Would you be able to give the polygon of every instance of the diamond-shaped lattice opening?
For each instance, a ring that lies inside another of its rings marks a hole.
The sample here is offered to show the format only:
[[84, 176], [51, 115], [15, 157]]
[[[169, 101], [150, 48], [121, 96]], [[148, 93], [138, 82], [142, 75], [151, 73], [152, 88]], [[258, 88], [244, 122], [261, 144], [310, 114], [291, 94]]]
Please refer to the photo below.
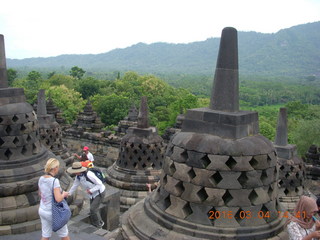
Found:
[[143, 159], [139, 156], [138, 159], [139, 162]]
[[3, 142], [2, 138], [0, 138], [0, 146], [4, 144], [4, 140]]
[[294, 171], [295, 167], [294, 169], [294, 166], [291, 166], [290, 169], [290, 171]]
[[170, 196], [169, 194], [164, 200], [164, 205], [166, 210], [169, 206], [170, 208], [171, 203]]
[[25, 155], [27, 151], [27, 149], [24, 145], [21, 151], [22, 154]]
[[245, 218], [246, 220], [246, 211], [242, 210], [244, 209], [239, 208], [239, 210], [235, 213], [234, 218], [240, 225], [240, 222], [244, 220]]
[[285, 195], [288, 195], [289, 191], [287, 188], [284, 190]]
[[8, 133], [6, 134], [10, 134], [10, 133], [12, 130], [10, 126], [11, 125], [7, 126], [8, 127], [4, 130]]
[[270, 213], [269, 209], [264, 205], [263, 205], [261, 209], [258, 213], [258, 218], [262, 219], [260, 218], [262, 218], [267, 222], [269, 221]]
[[205, 188], [202, 188], [196, 193], [199, 198], [201, 201], [201, 202], [205, 201], [208, 197], [208, 195], [206, 191], [205, 192]]
[[187, 150], [184, 150], [180, 155], [184, 162], [186, 162], [187, 158], [188, 160], [188, 155]]
[[175, 163], [171, 163], [171, 165], [169, 167], [170, 174], [172, 175], [176, 172], [176, 168], [174, 164]]
[[297, 179], [298, 179], [300, 175], [298, 171], [295, 175]]
[[29, 142], [30, 140], [31, 142], [32, 137], [31, 139], [30, 135], [28, 135], [26, 140]]
[[256, 168], [257, 164], [258, 166], [258, 161], [253, 157], [249, 162], [250, 165], [254, 168]]
[[238, 180], [242, 187], [244, 187], [246, 184], [248, 180], [248, 178], [246, 174], [246, 172], [241, 172], [241, 173], [237, 180]]
[[285, 175], [286, 178], [290, 177], [290, 175], [288, 171]]
[[138, 146], [139, 149], [142, 149], [142, 145], [140, 143]]
[[146, 155], [146, 150], [144, 150], [142, 151], [143, 155]]
[[155, 164], [153, 162], [151, 165], [152, 168], [155, 168]]
[[268, 194], [270, 198], [271, 198], [273, 191], [272, 187], [270, 186], [268, 190]]
[[222, 197], [223, 200], [226, 206], [231, 200], [233, 200], [233, 198], [231, 194], [230, 194], [228, 190], [227, 190], [223, 196]]
[[190, 178], [193, 179], [195, 176], [196, 178], [196, 175], [192, 167], [187, 173]]
[[35, 153], [36, 149], [37, 151], [37, 146], [34, 144], [32, 144], [33, 153]]
[[217, 215], [216, 217], [216, 212], [217, 212], [215, 208], [213, 206], [207, 213], [208, 218], [210, 221], [212, 226], [214, 226], [214, 220], [215, 222]]
[[183, 193], [185, 189], [183, 185], [183, 183], [184, 182], [180, 181], [174, 186], [177, 191], [179, 195], [179, 196]]
[[138, 152], [136, 148], [133, 152], [135, 154], [139, 153]]
[[134, 143], [131, 143], [130, 146], [132, 149], [134, 147]]
[[299, 190], [296, 186], [295, 188], [295, 192], [298, 193], [299, 191]]
[[252, 204], [256, 203], [255, 202], [258, 198], [258, 196], [255, 190], [252, 190], [248, 197]]
[[283, 164], [280, 168], [280, 170], [284, 170], [285, 168]]
[[3, 120], [4, 119], [0, 117], [0, 124]]
[[267, 156], [267, 162], [269, 163], [271, 160], [270, 156], [268, 154]]
[[13, 141], [14, 144], [18, 144], [19, 142], [19, 140], [16, 136]]
[[281, 179], [278, 183], [281, 188], [284, 183]]
[[167, 176], [166, 174], [163, 178], [163, 184], [166, 185], [167, 183]]
[[128, 163], [126, 162], [124, 162], [124, 167], [127, 167], [128, 165]]
[[182, 209], [185, 215], [185, 218], [192, 214], [193, 212], [191, 207], [189, 203], [190, 202], [186, 203], [184, 207]]
[[265, 170], [263, 170], [261, 174], [261, 177], [260, 178], [262, 182], [266, 181], [268, 178], [268, 176]]
[[136, 168], [137, 168], [137, 163], [133, 163], [133, 167]]
[[5, 154], [5, 155], [9, 160], [12, 155], [13, 153], [9, 150], [11, 149], [7, 149], [4, 154]]
[[234, 157], [229, 157], [229, 158], [226, 162], [225, 164], [232, 170], [237, 163], [233, 158]]
[[216, 172], [216, 173], [211, 176], [210, 175], [209, 181], [210, 181], [215, 185], [219, 184], [222, 180], [223, 179], [219, 172]]
[[163, 163], [162, 165], [162, 160], [160, 163], [160, 167], [162, 167]]
[[134, 157], [130, 155], [129, 158], [129, 160], [132, 160], [133, 158]]
[[142, 165], [143, 169], [144, 168], [147, 166], [144, 162]]
[[17, 122], [19, 119], [15, 114], [12, 119], [13, 122]]
[[206, 155], [200, 159], [201, 162], [204, 168], [208, 168], [207, 167], [211, 162], [211, 161], [207, 155]]
[[27, 114], [25, 114], [25, 118], [28, 119], [29, 119], [29, 115]]

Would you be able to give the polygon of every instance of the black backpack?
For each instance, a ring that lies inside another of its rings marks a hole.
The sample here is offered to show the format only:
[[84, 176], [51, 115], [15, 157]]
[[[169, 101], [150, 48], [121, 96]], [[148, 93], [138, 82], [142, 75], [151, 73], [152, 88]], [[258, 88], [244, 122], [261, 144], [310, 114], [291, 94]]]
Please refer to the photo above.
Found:
[[[94, 173], [102, 182], [103, 183], [107, 182], [106, 181], [106, 178], [103, 172], [98, 168], [92, 167], [94, 168], [88, 168], [88, 171], [90, 171]], [[92, 183], [93, 183], [89, 178], [87, 175], [87, 173], [85, 173], [86, 180]]]

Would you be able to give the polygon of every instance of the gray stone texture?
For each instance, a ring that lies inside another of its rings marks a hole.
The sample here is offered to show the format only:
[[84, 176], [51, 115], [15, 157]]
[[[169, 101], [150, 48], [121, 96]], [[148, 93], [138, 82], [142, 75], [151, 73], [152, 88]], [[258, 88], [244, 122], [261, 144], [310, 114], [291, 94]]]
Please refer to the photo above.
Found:
[[[181, 131], [174, 135], [168, 144], [162, 168], [163, 172], [160, 178], [160, 186], [143, 201], [132, 207], [123, 217], [122, 227], [125, 238], [135, 236], [140, 239], [239, 239], [243, 240], [276, 238], [284, 229], [285, 218], [279, 218], [277, 213], [283, 209], [277, 198], [279, 173], [276, 152], [272, 142], [259, 134], [258, 114], [254, 112], [239, 111], [237, 33], [234, 28], [225, 28], [222, 33], [213, 91], [209, 108], [192, 109], [188, 110], [182, 125]], [[216, 216], [212, 219], [212, 213], [221, 215]]]
[[144, 95], [141, 99], [141, 102], [138, 116], [137, 121], [138, 119], [137, 127], [140, 128], [148, 128], [149, 126], [149, 118], [147, 101], [147, 97], [145, 96]]
[[[44, 172], [44, 166], [48, 159], [52, 157], [57, 157], [53, 153], [49, 151], [41, 144], [39, 130], [39, 121], [31, 105], [25, 101], [25, 97], [23, 89], [15, 88], [7, 88], [7, 79], [3, 76], [6, 71], [6, 67], [4, 53], [4, 45], [3, 36], [0, 34], [0, 67], [1, 74], [0, 79], [1, 83], [0, 94], [0, 235], [24, 233], [30, 231], [34, 231], [39, 228], [39, 219], [38, 210], [40, 198], [37, 192], [38, 188], [38, 179]], [[61, 160], [60, 167], [61, 171], [58, 176], [61, 180], [61, 185], [65, 190], [70, 183], [71, 178], [64, 174], [64, 164]]]
[[238, 73], [238, 49], [237, 30], [231, 27], [228, 27], [223, 29], [220, 41], [220, 45], [216, 68], [215, 73], [213, 86], [213, 90], [211, 95], [210, 108], [214, 110], [219, 110], [229, 112], [235, 112], [239, 111], [239, 78]]
[[4, 37], [1, 33], [0, 36], [0, 88], [7, 88], [8, 86], [7, 70], [6, 65], [5, 48]]
[[146, 184], [151, 184], [152, 189], [156, 189], [156, 184], [159, 180], [164, 157], [165, 145], [162, 138], [159, 136], [155, 127], [149, 127], [147, 123], [148, 116], [146, 99], [144, 96], [141, 100], [141, 105], [138, 120], [138, 127], [132, 127], [127, 130], [127, 134], [121, 139], [119, 157], [115, 163], [107, 169], [107, 183], [115, 187], [120, 189], [121, 196], [120, 198], [122, 211], [128, 210], [128, 208], [147, 196], [148, 189]]
[[[286, 108], [280, 108], [277, 126], [276, 136], [274, 145], [277, 153], [278, 158], [279, 170], [279, 181], [278, 179], [280, 201], [286, 203], [285, 206], [292, 206], [288, 203], [296, 203], [304, 192], [304, 188], [306, 175], [304, 162], [297, 156], [297, 151], [295, 145], [288, 144], [287, 127], [287, 113]], [[294, 209], [290, 207], [289, 211], [293, 211]]]

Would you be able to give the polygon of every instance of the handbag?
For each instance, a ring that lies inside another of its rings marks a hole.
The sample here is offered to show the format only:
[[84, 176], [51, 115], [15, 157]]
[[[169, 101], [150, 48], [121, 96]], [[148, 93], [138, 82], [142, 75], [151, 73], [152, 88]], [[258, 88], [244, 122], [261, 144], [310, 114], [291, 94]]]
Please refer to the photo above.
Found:
[[69, 220], [71, 216], [71, 212], [69, 207], [65, 199], [64, 198], [61, 202], [57, 202], [55, 199], [54, 194], [54, 181], [57, 179], [55, 178], [53, 182], [52, 193], [53, 198], [52, 201], [52, 230], [55, 232], [62, 228]]

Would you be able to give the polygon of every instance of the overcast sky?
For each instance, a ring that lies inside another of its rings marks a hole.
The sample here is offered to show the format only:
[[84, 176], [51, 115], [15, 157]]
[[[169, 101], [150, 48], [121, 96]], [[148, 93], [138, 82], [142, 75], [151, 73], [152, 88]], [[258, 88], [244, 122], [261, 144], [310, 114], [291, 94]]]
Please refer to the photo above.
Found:
[[229, 26], [234, 27], [239, 31], [253, 31], [265, 33], [274, 33], [282, 29], [306, 23], [320, 21], [320, 0], [49, 0], [2, 0], [0, 6], [0, 32], [5, 38], [6, 58], [13, 58], [47, 57], [65, 54], [94, 54], [107, 52], [113, 49], [127, 47], [140, 42], [147, 43], [161, 42], [176, 43], [186, 43], [205, 40], [211, 37], [220, 37], [223, 28]]

